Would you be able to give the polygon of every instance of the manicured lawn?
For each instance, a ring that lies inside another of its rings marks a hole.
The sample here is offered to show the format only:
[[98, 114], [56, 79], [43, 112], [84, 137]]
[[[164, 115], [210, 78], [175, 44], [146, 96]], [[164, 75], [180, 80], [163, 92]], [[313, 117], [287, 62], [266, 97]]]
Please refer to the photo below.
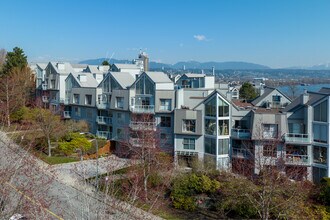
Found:
[[79, 159], [75, 158], [73, 158], [57, 156], [47, 157], [49, 156], [42, 154], [44, 155], [39, 155], [42, 160], [51, 165], [58, 164], [74, 162], [79, 161]]

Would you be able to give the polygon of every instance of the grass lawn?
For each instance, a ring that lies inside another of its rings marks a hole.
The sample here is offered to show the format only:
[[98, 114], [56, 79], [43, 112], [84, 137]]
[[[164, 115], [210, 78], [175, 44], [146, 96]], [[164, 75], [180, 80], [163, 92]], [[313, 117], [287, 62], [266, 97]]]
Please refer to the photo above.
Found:
[[47, 155], [43, 154], [39, 154], [39, 156], [42, 160], [51, 165], [58, 164], [74, 162], [79, 161], [79, 159], [75, 158], [64, 157], [60, 156], [56, 156], [48, 157]]

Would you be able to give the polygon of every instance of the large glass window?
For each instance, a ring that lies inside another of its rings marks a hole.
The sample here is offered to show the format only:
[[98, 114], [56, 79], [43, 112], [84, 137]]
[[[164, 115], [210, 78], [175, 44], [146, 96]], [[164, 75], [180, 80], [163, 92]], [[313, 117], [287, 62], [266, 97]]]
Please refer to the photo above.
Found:
[[326, 164], [327, 162], [327, 149], [326, 147], [314, 146], [313, 147], [313, 162], [316, 163]]
[[218, 96], [218, 116], [220, 117], [224, 117], [229, 116], [229, 105], [220, 98]]
[[122, 97], [116, 97], [116, 108], [120, 108], [123, 109], [124, 105], [124, 98]]
[[263, 138], [277, 138], [278, 132], [277, 124], [263, 124]]
[[74, 95], [73, 99], [74, 97], [73, 103], [75, 104], [79, 104], [80, 95], [78, 94], [74, 94]]
[[193, 138], [184, 138], [183, 141], [183, 148], [189, 150], [195, 150], [195, 139]]
[[216, 117], [216, 99], [214, 96], [209, 102], [205, 104], [205, 115], [208, 116], [212, 117]]
[[227, 154], [229, 154], [229, 139], [218, 139], [218, 155]]
[[229, 135], [229, 120], [219, 120], [218, 133], [220, 135]]
[[319, 104], [314, 107], [314, 121], [328, 122], [327, 121], [328, 104], [328, 101], [325, 101]]
[[186, 132], [195, 132], [196, 126], [196, 120], [183, 120], [183, 131]]
[[167, 116], [161, 116], [160, 119], [161, 119], [160, 124], [161, 127], [171, 127], [171, 117]]
[[216, 155], [216, 139], [210, 138], [205, 138], [204, 141], [205, 153]]
[[327, 125], [319, 124], [313, 124], [313, 140], [316, 142], [327, 143], [328, 137], [328, 130]]
[[216, 135], [216, 120], [214, 119], [205, 119], [205, 133], [209, 135]]
[[167, 111], [171, 111], [171, 99], [160, 99], [160, 110]]
[[143, 76], [136, 82], [136, 94], [154, 94], [154, 85], [147, 77]]
[[289, 128], [289, 133], [299, 134], [303, 134], [305, 129], [305, 127], [303, 123], [290, 123], [288, 124]]

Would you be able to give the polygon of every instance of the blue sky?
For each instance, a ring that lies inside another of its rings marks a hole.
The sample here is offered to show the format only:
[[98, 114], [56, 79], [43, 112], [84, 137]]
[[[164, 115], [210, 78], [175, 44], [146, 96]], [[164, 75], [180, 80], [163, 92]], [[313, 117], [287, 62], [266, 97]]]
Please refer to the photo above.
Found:
[[168, 63], [193, 60], [200, 61], [247, 61], [267, 65], [275, 68], [282, 67], [311, 65], [330, 62], [330, 1], [326, 0], [196, 0], [133, 0], [129, 1], [121, 0], [114, 1], [98, 0], [0, 0], [0, 47], [9, 50], [16, 46], [22, 47], [31, 61], [65, 60], [72, 61], [109, 56], [118, 59], [134, 59], [141, 48], [149, 54], [151, 60]]

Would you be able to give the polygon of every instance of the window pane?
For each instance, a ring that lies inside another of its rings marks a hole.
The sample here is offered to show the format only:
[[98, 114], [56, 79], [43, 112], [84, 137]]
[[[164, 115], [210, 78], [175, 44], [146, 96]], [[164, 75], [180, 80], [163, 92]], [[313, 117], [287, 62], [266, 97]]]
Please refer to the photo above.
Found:
[[205, 119], [205, 133], [209, 135], [216, 135], [216, 120], [214, 119]]
[[215, 97], [213, 98], [209, 101], [209, 102], [205, 104], [205, 115], [208, 116], [212, 117], [216, 117], [216, 101]]
[[228, 154], [229, 152], [229, 139], [219, 139], [218, 142], [218, 155], [224, 154]]
[[219, 130], [218, 134], [221, 135], [229, 135], [229, 120], [219, 120]]

